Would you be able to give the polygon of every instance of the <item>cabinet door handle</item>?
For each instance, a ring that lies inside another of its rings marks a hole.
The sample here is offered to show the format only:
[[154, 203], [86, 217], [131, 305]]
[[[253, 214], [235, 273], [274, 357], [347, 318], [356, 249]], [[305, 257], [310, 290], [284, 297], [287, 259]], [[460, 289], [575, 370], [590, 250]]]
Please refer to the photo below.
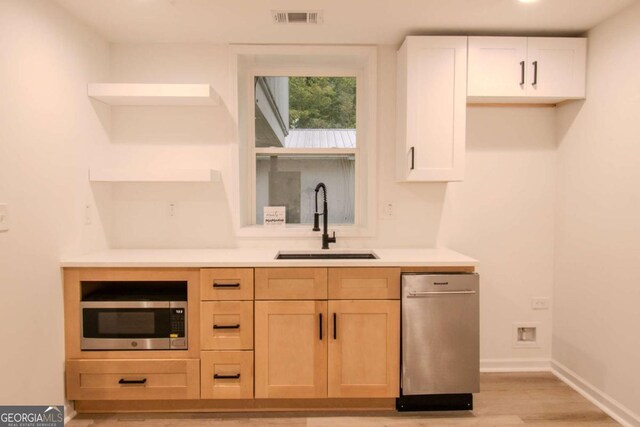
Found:
[[319, 338], [322, 342], [323, 338], [323, 318], [322, 313], [319, 313]]
[[216, 288], [236, 288], [240, 287], [240, 283], [229, 283], [225, 284], [219, 283], [213, 283], [213, 287]]
[[534, 76], [532, 84], [532, 86], [536, 86], [537, 84], [538, 66], [538, 61], [533, 61], [534, 72]]
[[240, 373], [233, 375], [224, 375], [214, 374], [213, 377], [215, 379], [239, 379], [240, 377]]
[[213, 329], [238, 329], [240, 328], [240, 324], [230, 325], [220, 325], [214, 324], [213, 327]]
[[520, 63], [521, 71], [521, 79], [520, 84], [522, 87], [525, 83], [525, 61], [521, 61]]
[[412, 146], [410, 149], [411, 155], [411, 163], [410, 170], [414, 170], [415, 166], [415, 147]]
[[123, 378], [122, 377], [119, 381], [119, 384], [124, 384], [122, 385], [131, 384], [137, 384], [142, 385], [146, 383], [147, 379], [145, 378], [137, 380], [127, 380]]
[[333, 313], [333, 322], [334, 326], [333, 331], [333, 339], [336, 340], [337, 338], [337, 317], [336, 313]]

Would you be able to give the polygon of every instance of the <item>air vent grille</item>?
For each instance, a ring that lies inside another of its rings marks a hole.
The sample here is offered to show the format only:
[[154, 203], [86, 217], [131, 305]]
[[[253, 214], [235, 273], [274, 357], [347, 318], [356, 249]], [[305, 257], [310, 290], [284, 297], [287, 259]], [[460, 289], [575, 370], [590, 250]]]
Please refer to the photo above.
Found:
[[272, 15], [274, 23], [281, 24], [319, 24], [323, 22], [323, 15], [322, 11], [276, 11], [272, 11]]
[[287, 13], [285, 12], [278, 12], [274, 11], [273, 14], [275, 24], [276, 23], [287, 23]]

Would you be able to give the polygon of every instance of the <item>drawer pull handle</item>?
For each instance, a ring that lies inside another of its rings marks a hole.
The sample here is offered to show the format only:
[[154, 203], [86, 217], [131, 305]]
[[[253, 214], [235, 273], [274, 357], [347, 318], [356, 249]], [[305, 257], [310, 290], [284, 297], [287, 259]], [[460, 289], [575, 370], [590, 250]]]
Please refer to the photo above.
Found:
[[230, 325], [218, 325], [214, 324], [213, 327], [213, 329], [238, 329], [240, 328], [240, 324]]
[[240, 287], [240, 283], [213, 283], [213, 287], [216, 288], [238, 288]]
[[239, 379], [240, 377], [240, 373], [233, 375], [224, 375], [214, 374], [213, 378], [216, 379]]
[[123, 378], [122, 377], [119, 381], [119, 384], [124, 384], [122, 385], [131, 384], [135, 384], [142, 385], [146, 383], [147, 379], [145, 378], [138, 380], [127, 380]]

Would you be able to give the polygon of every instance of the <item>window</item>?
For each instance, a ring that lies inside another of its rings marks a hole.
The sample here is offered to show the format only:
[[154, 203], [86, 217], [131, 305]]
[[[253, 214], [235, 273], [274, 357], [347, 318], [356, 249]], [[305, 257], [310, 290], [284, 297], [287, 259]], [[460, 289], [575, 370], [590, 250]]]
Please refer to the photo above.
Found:
[[268, 206], [285, 206], [287, 224], [312, 224], [315, 210], [315, 186], [323, 181], [327, 187], [330, 223], [353, 225], [355, 221], [355, 175], [357, 151], [356, 132], [356, 77], [328, 77], [306, 76], [277, 77], [255, 76], [255, 90], [255, 170], [256, 224], [263, 224], [263, 207]]
[[[238, 81], [239, 163], [238, 236], [284, 235], [315, 235], [311, 230], [315, 208], [315, 186], [323, 181], [327, 188], [330, 227], [338, 231], [338, 235], [372, 235], [375, 218], [375, 194], [376, 56], [374, 47], [294, 46], [235, 46]], [[287, 228], [278, 230], [262, 227], [264, 206], [286, 206]]]

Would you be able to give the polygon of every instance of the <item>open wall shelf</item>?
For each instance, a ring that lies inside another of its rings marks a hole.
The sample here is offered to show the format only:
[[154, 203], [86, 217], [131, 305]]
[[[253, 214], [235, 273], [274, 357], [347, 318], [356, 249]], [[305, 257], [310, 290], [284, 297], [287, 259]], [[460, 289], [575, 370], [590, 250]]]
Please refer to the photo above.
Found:
[[88, 96], [110, 105], [119, 106], [213, 106], [220, 104], [219, 96], [209, 84], [134, 84], [112, 83], [89, 83], [88, 88]]
[[221, 174], [219, 171], [210, 169], [141, 169], [103, 169], [91, 168], [89, 171], [89, 182], [103, 182], [158, 183], [187, 182], [196, 183], [217, 182], [221, 182]]

